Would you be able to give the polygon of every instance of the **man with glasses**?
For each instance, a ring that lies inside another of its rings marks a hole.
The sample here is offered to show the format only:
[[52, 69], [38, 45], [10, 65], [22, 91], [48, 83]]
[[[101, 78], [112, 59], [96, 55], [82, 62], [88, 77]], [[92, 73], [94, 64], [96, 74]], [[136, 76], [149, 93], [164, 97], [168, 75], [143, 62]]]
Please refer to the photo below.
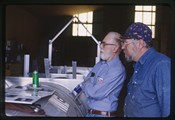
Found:
[[125, 69], [121, 61], [120, 60], [119, 55], [121, 51], [121, 38], [120, 40], [121, 35], [119, 33], [115, 32], [109, 32], [105, 37], [101, 43], [100, 45], [101, 51], [101, 58], [102, 60], [95, 65], [85, 79], [87, 81], [82, 84], [82, 88], [87, 98], [87, 102], [89, 109], [88, 109], [86, 117], [112, 117], [116, 116], [116, 112], [118, 104], [118, 97], [123, 85], [123, 83], [125, 79], [126, 74], [125, 73]]
[[128, 84], [128, 88], [127, 95], [125, 99], [124, 110], [124, 116], [127, 117], [167, 117], [170, 113], [170, 75], [171, 63], [170, 58], [158, 52], [151, 46], [152, 34], [152, 33], [149, 27], [142, 23], [137, 22], [132, 24], [131, 25], [126, 31], [123, 37], [122, 36], [123, 42], [122, 48], [126, 58], [128, 62], [129, 61], [134, 61], [135, 63], [134, 68], [134, 72]]

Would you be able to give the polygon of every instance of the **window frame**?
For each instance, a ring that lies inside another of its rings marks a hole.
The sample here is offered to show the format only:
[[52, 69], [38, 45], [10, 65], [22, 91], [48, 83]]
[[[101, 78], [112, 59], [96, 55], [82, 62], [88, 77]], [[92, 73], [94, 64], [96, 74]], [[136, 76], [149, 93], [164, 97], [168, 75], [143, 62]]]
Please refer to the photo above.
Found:
[[[72, 36], [86, 37], [90, 37], [91, 35], [90, 36], [89, 31], [92, 35], [93, 31], [93, 11], [89, 11], [89, 12], [80, 13], [78, 14], [74, 14], [73, 17], [77, 16], [76, 17], [80, 20], [80, 22], [76, 19], [73, 20], [72, 27]], [[82, 26], [84, 25], [88, 30], [88, 31]], [[84, 18], [83, 16], [84, 14]]]
[[[135, 10], [134, 8], [135, 12], [134, 17], [134, 22], [141, 22], [147, 25], [148, 25], [148, 26], [152, 31], [152, 38], [155, 39], [155, 35], [156, 31], [155, 32], [156, 26], [156, 6], [154, 5], [155, 6], [141, 5], [135, 5]], [[148, 19], [144, 19], [149, 17], [149, 15], [148, 14], [150, 14], [150, 18], [151, 17], [149, 22], [151, 23], [148, 23], [144, 22]], [[139, 19], [135, 17], [140, 15], [137, 14], [140, 13], [141, 16], [140, 17], [141, 20], [136, 20]], [[147, 8], [150, 7], [150, 10], [145, 9], [147, 6]], [[147, 17], [145, 17], [146, 15], [147, 14]]]

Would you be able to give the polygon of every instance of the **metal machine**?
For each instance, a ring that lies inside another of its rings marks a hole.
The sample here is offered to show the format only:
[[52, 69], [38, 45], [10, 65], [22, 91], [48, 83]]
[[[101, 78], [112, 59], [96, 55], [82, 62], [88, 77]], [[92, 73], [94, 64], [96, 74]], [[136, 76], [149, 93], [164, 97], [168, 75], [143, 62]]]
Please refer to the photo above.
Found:
[[[39, 87], [37, 90], [32, 88], [32, 77], [6, 77], [6, 88], [5, 95], [6, 109], [5, 111], [7, 116], [47, 116], [68, 117], [83, 117], [86, 113], [87, 108], [86, 99], [85, 95], [82, 93], [77, 96], [76, 97], [73, 93], [74, 88], [83, 81], [84, 76], [81, 72], [85, 73], [89, 71], [89, 68], [79, 68], [78, 72], [80, 73], [76, 75], [76, 79], [72, 79], [73, 75], [69, 74], [70, 70], [68, 69], [68, 74], [64, 74], [52, 73], [50, 78], [40, 77], [39, 80]], [[24, 110], [20, 110], [20, 108], [27, 109], [26, 111]], [[70, 68], [72, 67], [67, 67]]]
[[76, 16], [71, 19], [59, 33], [51, 40], [49, 40], [48, 54], [48, 58], [44, 58], [45, 73], [39, 75], [39, 88], [32, 88], [32, 78], [29, 74], [29, 64], [30, 58], [27, 54], [24, 59], [24, 77], [14, 77], [6, 76], [5, 104], [5, 114], [8, 116], [43, 116], [72, 117], [81, 117], [85, 116], [87, 110], [87, 106], [86, 99], [85, 95], [81, 92], [75, 95], [73, 92], [77, 85], [84, 81], [84, 77], [88, 74], [91, 68], [85, 67], [77, 67], [76, 61], [72, 61], [72, 67], [64, 66], [52, 66], [51, 62], [52, 60], [52, 44], [55, 40], [70, 24], [74, 20], [72, 19], [77, 19], [90, 34], [92, 38], [97, 44], [97, 51], [96, 64], [100, 59], [100, 42], [95, 39], [95, 38], [88, 30], [79, 20]]

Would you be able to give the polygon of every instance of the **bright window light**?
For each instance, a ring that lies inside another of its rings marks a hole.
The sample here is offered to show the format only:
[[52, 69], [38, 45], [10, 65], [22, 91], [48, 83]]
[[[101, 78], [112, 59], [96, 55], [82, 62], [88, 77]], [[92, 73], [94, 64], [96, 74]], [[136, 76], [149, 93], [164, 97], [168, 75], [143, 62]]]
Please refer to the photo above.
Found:
[[156, 16], [156, 6], [144, 6], [138, 5], [140, 6], [135, 6], [135, 22], [141, 22], [149, 26], [152, 31], [152, 38], [155, 38], [155, 30]]
[[143, 17], [142, 14], [142, 12], [135, 12], [135, 22], [141, 22]]
[[93, 17], [93, 13], [91, 10], [91, 12], [76, 14], [72, 16], [77, 16], [79, 20], [83, 23], [83, 25], [76, 19], [73, 20], [72, 35], [75, 36], [90, 36], [90, 35], [87, 31], [83, 26], [84, 25], [92, 35], [92, 29]]
[[143, 6], [143, 11], [152, 11], [152, 6]]
[[149, 12], [144, 12], [143, 15], [143, 23], [144, 23], [148, 25], [152, 23], [151, 17], [151, 13]]

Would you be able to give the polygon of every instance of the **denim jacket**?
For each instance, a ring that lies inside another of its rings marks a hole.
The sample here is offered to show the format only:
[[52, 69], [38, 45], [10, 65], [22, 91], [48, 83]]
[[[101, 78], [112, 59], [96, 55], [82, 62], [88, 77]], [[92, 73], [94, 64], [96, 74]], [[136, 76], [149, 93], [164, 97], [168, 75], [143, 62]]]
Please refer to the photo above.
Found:
[[124, 112], [124, 116], [127, 117], [167, 117], [170, 113], [170, 81], [171, 63], [170, 58], [160, 53], [159, 53], [152, 48], [150, 48], [140, 59], [134, 66], [134, 72], [128, 84], [128, 90], [127, 95], [125, 99]]

